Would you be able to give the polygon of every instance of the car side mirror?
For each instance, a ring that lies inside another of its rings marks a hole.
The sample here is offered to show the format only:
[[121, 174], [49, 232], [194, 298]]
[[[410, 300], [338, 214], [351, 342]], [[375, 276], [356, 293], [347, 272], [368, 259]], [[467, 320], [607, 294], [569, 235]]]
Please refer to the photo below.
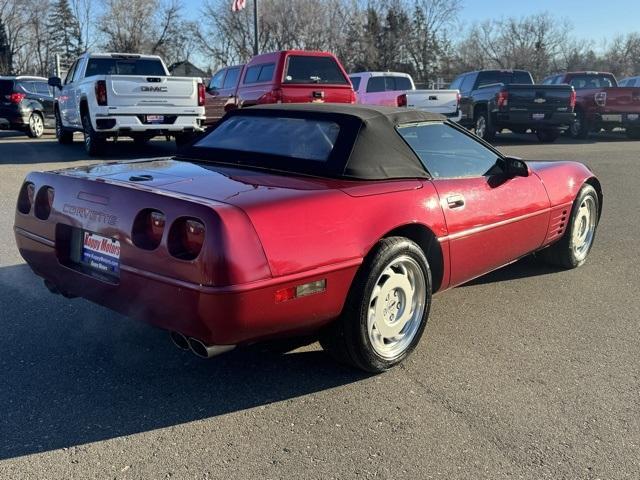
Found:
[[63, 88], [62, 87], [62, 81], [60, 77], [57, 77], [53, 76], [55, 77], [50, 77], [48, 80], [48, 85], [52, 87], [56, 87], [59, 89]]
[[524, 177], [529, 176], [529, 169], [526, 163], [522, 160], [518, 158], [514, 157], [504, 157], [502, 166], [504, 175], [510, 178], [517, 177], [517, 176]]

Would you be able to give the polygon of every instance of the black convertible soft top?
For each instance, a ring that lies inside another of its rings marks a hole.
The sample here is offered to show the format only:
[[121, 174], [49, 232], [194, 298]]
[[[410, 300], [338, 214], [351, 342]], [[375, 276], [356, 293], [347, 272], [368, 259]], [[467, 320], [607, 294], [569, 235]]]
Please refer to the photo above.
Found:
[[329, 177], [368, 180], [381, 180], [401, 178], [429, 178], [430, 176], [419, 159], [395, 129], [398, 125], [431, 121], [446, 121], [445, 117], [437, 114], [404, 108], [339, 104], [279, 104], [250, 107], [229, 112], [221, 121], [237, 116], [281, 117], [319, 119], [335, 122], [340, 126], [340, 132], [327, 162], [316, 162], [242, 151], [198, 147], [197, 143], [181, 152], [181, 156], [243, 165]]

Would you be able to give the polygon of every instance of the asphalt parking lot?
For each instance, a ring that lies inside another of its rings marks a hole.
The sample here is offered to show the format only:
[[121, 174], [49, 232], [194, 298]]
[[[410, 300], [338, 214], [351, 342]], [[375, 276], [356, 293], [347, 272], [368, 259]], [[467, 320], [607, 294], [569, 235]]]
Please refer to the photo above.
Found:
[[[0, 419], [0, 479], [45, 478], [314, 479], [514, 479], [640, 479], [640, 277], [638, 273], [640, 226], [640, 145], [615, 132], [578, 142], [562, 139], [551, 145], [539, 145], [533, 136], [508, 136], [497, 143], [502, 151], [528, 159], [566, 159], [586, 162], [599, 175], [605, 192], [604, 210], [594, 249], [584, 268], [560, 272], [527, 259], [435, 297], [429, 323], [417, 351], [400, 367], [380, 376], [367, 376], [335, 364], [314, 344], [284, 354], [267, 346], [242, 349], [207, 361], [173, 348], [166, 334], [79, 299], [69, 300], [51, 295], [23, 262], [15, 247], [12, 229], [15, 200], [25, 174], [30, 170], [59, 168], [87, 162], [81, 143], [60, 147], [50, 134], [39, 140], [0, 131]], [[109, 159], [171, 155], [175, 148], [168, 142], [152, 142], [146, 149], [118, 143]]]

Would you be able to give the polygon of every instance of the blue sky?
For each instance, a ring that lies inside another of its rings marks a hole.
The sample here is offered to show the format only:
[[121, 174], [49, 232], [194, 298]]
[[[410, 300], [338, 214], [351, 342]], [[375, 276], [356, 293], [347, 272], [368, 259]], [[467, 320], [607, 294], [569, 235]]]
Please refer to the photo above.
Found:
[[501, 0], [465, 0], [459, 19], [466, 25], [493, 18], [508, 17], [519, 17], [546, 11], [560, 18], [567, 18], [573, 27], [573, 35], [577, 38], [593, 41], [595, 48], [601, 45], [604, 41], [617, 35], [636, 31], [640, 31], [640, 0], [584, 0], [580, 1], [562, 0], [513, 0], [509, 1]]

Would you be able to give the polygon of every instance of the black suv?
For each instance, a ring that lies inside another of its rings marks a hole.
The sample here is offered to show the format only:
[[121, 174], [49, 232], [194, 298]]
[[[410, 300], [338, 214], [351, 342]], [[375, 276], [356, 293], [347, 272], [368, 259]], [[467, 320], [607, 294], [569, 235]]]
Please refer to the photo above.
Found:
[[18, 130], [26, 132], [30, 137], [35, 138], [42, 136], [45, 127], [55, 127], [54, 106], [54, 100], [52, 88], [48, 86], [47, 79], [40, 77], [19, 76], [15, 77], [0, 77], [0, 129]]

